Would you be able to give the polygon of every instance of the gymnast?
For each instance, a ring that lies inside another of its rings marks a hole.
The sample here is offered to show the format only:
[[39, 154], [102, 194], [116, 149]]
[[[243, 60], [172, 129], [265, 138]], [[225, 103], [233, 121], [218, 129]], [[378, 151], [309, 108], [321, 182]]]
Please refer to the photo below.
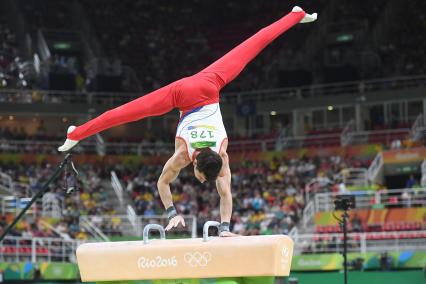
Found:
[[162, 115], [177, 107], [180, 111], [180, 118], [177, 128], [174, 154], [165, 164], [157, 184], [160, 196], [169, 220], [166, 230], [185, 224], [183, 217], [179, 214], [174, 206], [170, 189], [170, 183], [176, 179], [181, 169], [192, 163], [194, 167], [194, 175], [202, 183], [206, 181], [215, 181], [220, 198], [220, 208], [221, 222], [219, 235], [223, 237], [234, 236], [229, 229], [232, 212], [231, 176], [227, 151], [228, 141], [219, 106], [219, 91], [238, 76], [248, 63], [254, 59], [261, 51], [280, 35], [298, 23], [308, 23], [316, 20], [317, 14], [307, 14], [301, 8], [296, 6], [291, 12], [274, 23], [264, 28], [226, 54], [221, 58], [197, 74], [181, 79], [148, 94], [108, 111], [78, 127], [72, 125], [68, 128], [66, 142], [57, 149], [62, 152], [68, 151], [81, 140], [109, 128], [148, 117]]

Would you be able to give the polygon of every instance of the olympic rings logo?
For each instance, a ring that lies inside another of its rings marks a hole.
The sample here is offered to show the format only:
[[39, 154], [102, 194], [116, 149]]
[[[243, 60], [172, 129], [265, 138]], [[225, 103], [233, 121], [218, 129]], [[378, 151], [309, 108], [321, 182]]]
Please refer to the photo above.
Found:
[[199, 253], [201, 252], [195, 252], [191, 253], [189, 252], [184, 254], [184, 261], [190, 265], [192, 267], [203, 267], [207, 266], [211, 259], [212, 258], [211, 253], [207, 252]]

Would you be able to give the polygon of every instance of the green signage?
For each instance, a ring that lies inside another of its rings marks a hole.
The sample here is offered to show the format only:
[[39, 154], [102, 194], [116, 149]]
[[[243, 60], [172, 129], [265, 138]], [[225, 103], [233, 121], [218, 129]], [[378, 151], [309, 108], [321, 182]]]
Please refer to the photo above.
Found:
[[[77, 264], [67, 263], [41, 263], [35, 264], [28, 262], [20, 263], [0, 263], [0, 271], [2, 271], [4, 280], [30, 280], [34, 279], [36, 268], [40, 270], [41, 279], [48, 280], [74, 280], [79, 278], [78, 269]], [[293, 256], [292, 264], [291, 268], [292, 274], [305, 271], [335, 271], [343, 269], [343, 258], [341, 254], [319, 254], [297, 255]], [[192, 279], [170, 280], [142, 281], [129, 281], [107, 282], [111, 284], [170, 284], [174, 283], [189, 284], [269, 284], [274, 283], [274, 277], [238, 277], [234, 278], [214, 279]], [[406, 251], [402, 252], [392, 252], [387, 255], [392, 259], [391, 266], [392, 270], [415, 269], [423, 269], [426, 265], [426, 251]], [[363, 270], [376, 270], [380, 269], [380, 253], [348, 253], [348, 262], [352, 263], [359, 259]]]
[[[343, 258], [341, 254], [310, 254], [308, 255], [299, 255], [293, 256], [291, 271], [326, 271], [339, 270], [343, 269]], [[394, 269], [405, 269], [422, 268], [426, 266], [426, 251], [406, 251], [402, 252], [392, 252], [387, 255], [392, 261], [391, 267]], [[348, 262], [351, 263], [359, 259], [362, 263], [362, 268], [369, 270], [380, 269], [380, 253], [348, 253]]]
[[339, 254], [313, 254], [308, 255], [297, 255], [293, 256], [291, 268], [292, 271], [317, 271], [321, 270], [323, 271], [338, 270], [342, 269], [343, 257]]
[[76, 265], [72, 263], [41, 263], [40, 268], [41, 275], [42, 279], [51, 280], [68, 280], [75, 279], [79, 278], [79, 274], [78, 270], [77, 265]]

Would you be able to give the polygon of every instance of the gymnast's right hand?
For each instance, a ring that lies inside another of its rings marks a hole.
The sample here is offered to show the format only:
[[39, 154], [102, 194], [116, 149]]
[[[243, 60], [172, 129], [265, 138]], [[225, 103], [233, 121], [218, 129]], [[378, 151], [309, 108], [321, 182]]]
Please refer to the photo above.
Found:
[[172, 230], [170, 229], [175, 228], [180, 224], [184, 227], [185, 227], [185, 223], [184, 218], [180, 215], [174, 216], [176, 217], [171, 218], [166, 228], [164, 229], [167, 231]]

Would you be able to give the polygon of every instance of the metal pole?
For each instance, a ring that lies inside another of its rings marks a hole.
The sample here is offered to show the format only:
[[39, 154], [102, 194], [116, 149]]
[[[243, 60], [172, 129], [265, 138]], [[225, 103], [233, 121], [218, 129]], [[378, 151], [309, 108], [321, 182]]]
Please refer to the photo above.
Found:
[[344, 267], [344, 284], [347, 284], [347, 275], [348, 271], [347, 264], [347, 219], [349, 216], [347, 211], [344, 211], [343, 216], [343, 230], [344, 238], [343, 249]]
[[197, 238], [197, 220], [196, 216], [193, 216], [192, 219], [192, 229], [191, 238]]
[[36, 240], [33, 238], [32, 237], [31, 244], [31, 261], [32, 263], [36, 263]]
[[53, 182], [62, 171], [69, 160], [71, 156], [71, 154], [67, 154], [64, 159], [49, 179], [44, 185], [30, 201], [26, 206], [0, 236], [0, 242], [2, 241], [9, 232], [18, 222], [26, 212], [33, 204], [39, 198], [46, 192], [51, 182]]

